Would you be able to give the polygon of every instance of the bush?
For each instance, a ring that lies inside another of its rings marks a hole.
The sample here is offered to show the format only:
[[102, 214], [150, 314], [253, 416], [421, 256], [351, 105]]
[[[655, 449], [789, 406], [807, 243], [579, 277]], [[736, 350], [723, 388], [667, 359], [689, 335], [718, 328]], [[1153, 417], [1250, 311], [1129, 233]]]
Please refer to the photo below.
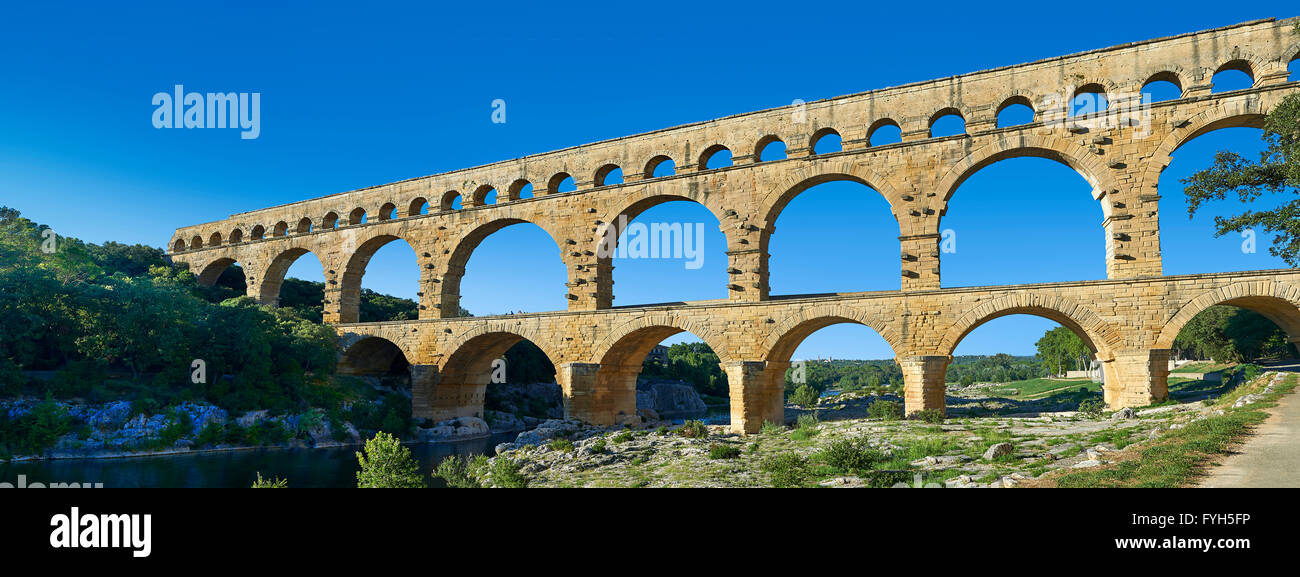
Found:
[[818, 404], [820, 395], [816, 389], [806, 384], [798, 387], [793, 394], [790, 395], [789, 399], [792, 404], [805, 408], [815, 408]]
[[781, 424], [770, 421], [765, 421], [760, 428], [760, 434], [765, 435], [775, 434], [777, 433], [784, 432], [785, 427]]
[[1097, 418], [1101, 416], [1105, 407], [1104, 400], [1096, 398], [1090, 398], [1080, 402], [1078, 406], [1078, 412], [1083, 415], [1090, 418]]
[[679, 435], [686, 438], [704, 438], [708, 436], [708, 427], [700, 420], [688, 420], [678, 430]]
[[910, 417], [931, 424], [942, 424], [945, 420], [945, 414], [943, 410], [937, 409], [924, 409], [926, 410], [917, 411], [911, 414]]
[[904, 409], [900, 402], [888, 400], [876, 400], [868, 407], [867, 414], [869, 418], [884, 420], [897, 420], [902, 418]]
[[571, 440], [567, 439], [553, 439], [548, 444], [549, 448], [553, 450], [565, 452], [571, 452], [574, 450], [574, 446]]
[[522, 462], [506, 457], [499, 457], [491, 465], [491, 476], [492, 484], [497, 487], [508, 488], [526, 488], [529, 483], [528, 477], [521, 472], [522, 466]]
[[731, 459], [738, 458], [741, 453], [741, 449], [733, 445], [718, 443], [710, 445], [709, 452], [709, 459]]
[[625, 430], [614, 436], [611, 440], [615, 443], [622, 443], [627, 442], [632, 440], [634, 436], [630, 430]]
[[357, 474], [358, 488], [418, 488], [426, 486], [423, 477], [418, 471], [418, 467], [409, 449], [401, 445], [399, 440], [391, 435], [381, 431], [366, 443], [364, 451], [355, 453], [361, 469]]
[[589, 446], [590, 452], [597, 454], [604, 454], [607, 450], [606, 440], [602, 438], [596, 441]]
[[801, 487], [807, 483], [810, 475], [807, 459], [801, 456], [787, 453], [775, 456], [765, 461], [762, 469], [769, 474], [773, 487], [782, 488]]
[[225, 434], [224, 428], [220, 423], [212, 422], [206, 425], [199, 431], [198, 435], [195, 439], [195, 447], [201, 447], [219, 444], [223, 441]]
[[471, 461], [461, 456], [451, 456], [442, 460], [437, 467], [433, 475], [435, 479], [439, 480], [448, 488], [481, 488], [480, 484], [471, 473]]
[[833, 441], [820, 452], [820, 459], [828, 465], [840, 471], [847, 472], [867, 471], [876, 463], [885, 460], [884, 454], [878, 450], [871, 448], [866, 438], [860, 437], [858, 438], [844, 438]]
[[258, 471], [257, 477], [251, 488], [288, 488], [287, 480], [276, 477], [273, 479], [264, 479]]

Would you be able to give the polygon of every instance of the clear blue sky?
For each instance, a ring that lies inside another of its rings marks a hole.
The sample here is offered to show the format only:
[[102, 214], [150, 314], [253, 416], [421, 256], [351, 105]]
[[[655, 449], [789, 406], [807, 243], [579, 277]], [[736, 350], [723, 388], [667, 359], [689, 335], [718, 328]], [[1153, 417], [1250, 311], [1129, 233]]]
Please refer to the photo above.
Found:
[[[971, 4], [818, 3], [807, 11], [794, 4], [656, 3], [654, 10], [630, 4], [468, 3], [411, 8], [314, 2], [282, 7], [253, 3], [81, 5], [53, 2], [6, 6], [0, 45], [0, 201], [64, 234], [95, 242], [113, 240], [163, 246], [176, 227], [223, 218], [228, 214], [710, 118], [994, 67], [1265, 17], [1289, 17], [1300, 11], [1292, 1], [1243, 3], [1126, 4], [1121, 12], [1060, 4], [971, 8]], [[958, 232], [958, 252], [943, 262], [944, 286], [1105, 278], [1101, 212], [1080, 175], [1050, 161], [1021, 158], [992, 165], [962, 185], [942, 224]], [[771, 247], [774, 294], [899, 288], [897, 227], [878, 194], [857, 185], [833, 182], [801, 194], [782, 215]], [[518, 224], [488, 238], [472, 257], [461, 304], [477, 314], [563, 309], [564, 274], [554, 242], [536, 227]], [[1257, 131], [1213, 132], [1180, 150], [1161, 182], [1165, 270], [1168, 274], [1281, 267], [1261, 239], [1259, 253], [1242, 255], [1239, 238], [1213, 239], [1209, 214], [1188, 221], [1178, 179], [1207, 165], [1215, 149], [1259, 149]], [[709, 233], [703, 269], [687, 271], [681, 262], [623, 261], [615, 263], [618, 305], [725, 297], [725, 245], [709, 212], [687, 203], [670, 203], [648, 211], [638, 220], [704, 222]], [[160, 130], [153, 128], [151, 96], [176, 84], [198, 91], [261, 92], [261, 138], [245, 141], [229, 130]], [[1034, 341], [1054, 323], [1031, 317], [1007, 317], [978, 328], [958, 349], [960, 354], [1032, 353]], [[828, 327], [807, 340], [795, 357], [884, 358], [892, 355], [881, 339], [864, 327]], [[418, 274], [410, 248], [396, 242], [379, 252], [363, 284], [381, 292], [413, 297]], [[295, 265], [292, 275], [319, 281], [321, 268], [309, 255]], [[491, 123], [491, 102], [507, 101], [507, 123]]]

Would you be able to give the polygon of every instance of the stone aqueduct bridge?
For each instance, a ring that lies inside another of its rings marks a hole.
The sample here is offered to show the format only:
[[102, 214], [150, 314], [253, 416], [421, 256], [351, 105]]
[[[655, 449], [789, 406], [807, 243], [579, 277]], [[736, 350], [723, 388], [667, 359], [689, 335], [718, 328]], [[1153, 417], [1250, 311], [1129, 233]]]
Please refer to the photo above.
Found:
[[[1284, 97], [1300, 90], [1300, 82], [1288, 82], [1288, 65], [1300, 52], [1295, 20], [1266, 20], [760, 112], [729, 117], [234, 215], [225, 220], [177, 229], [169, 254], [209, 284], [236, 261], [244, 268], [250, 297], [273, 305], [289, 264], [308, 251], [320, 258], [326, 279], [325, 316], [340, 332], [345, 371], [386, 370], [400, 354], [411, 364], [415, 416], [439, 419], [481, 412], [491, 361], [522, 338], [537, 344], [556, 365], [568, 415], [594, 423], [614, 423], [635, 412], [634, 384], [644, 356], [663, 338], [690, 330], [718, 353], [730, 383], [733, 430], [748, 432], [782, 416], [782, 382], [793, 351], [812, 332], [835, 323], [860, 323], [876, 330], [891, 344], [904, 373], [907, 411], [944, 407], [944, 371], [959, 340], [993, 317], [1022, 313], [1046, 317], [1074, 329], [1094, 350], [1106, 373], [1105, 398], [1110, 407], [1143, 405], [1166, 396], [1167, 361], [1174, 336], [1195, 314], [1222, 302], [1262, 312], [1300, 343], [1300, 271], [1291, 270], [1162, 277], [1157, 180], [1176, 149], [1196, 136], [1224, 127], [1261, 126], [1264, 115]], [[1065, 163], [1090, 182], [1101, 213], [1098, 241], [1105, 245], [1107, 280], [970, 288], [940, 288], [940, 231], [949, 198], [965, 179], [992, 162], [1026, 155]], [[886, 198], [899, 225], [901, 291], [776, 297], [768, 293], [767, 247], [783, 207], [805, 188], [837, 179], [866, 184]], [[601, 230], [672, 199], [696, 201], [716, 215], [728, 244], [729, 299], [615, 308], [611, 261], [597, 251]], [[485, 237], [507, 225], [532, 222], [553, 236], [568, 271], [566, 311], [455, 319], [468, 256]], [[401, 238], [415, 250], [421, 271], [418, 321], [357, 323], [361, 277], [377, 248]], [[1112, 111], [1123, 108], [1146, 83], [1167, 80], [1182, 88], [1182, 98], [1156, 103], [1138, 126], [1108, 112], [1069, 118], [1065, 104], [1076, 93], [1105, 93]], [[1255, 81], [1249, 89], [1211, 94], [1211, 78], [1224, 68], [1245, 71]], [[1028, 125], [996, 127], [997, 112], [1016, 103], [1032, 106], [1036, 118]], [[966, 134], [932, 139], [929, 129], [935, 118], [956, 113], [965, 120]], [[759, 150], [776, 139], [787, 145], [787, 159], [759, 162]], [[901, 128], [902, 142], [873, 145], [873, 133], [886, 124]], [[814, 143], [832, 133], [843, 139], [840, 152], [814, 155]], [[725, 147], [734, 164], [707, 170], [708, 158]], [[654, 168], [666, 158], [675, 162], [676, 174], [654, 178]], [[557, 185], [570, 176], [577, 190], [560, 192]], [[620, 183], [606, 180], [616, 166], [626, 176]], [[521, 200], [519, 192], [531, 182], [537, 193]]]

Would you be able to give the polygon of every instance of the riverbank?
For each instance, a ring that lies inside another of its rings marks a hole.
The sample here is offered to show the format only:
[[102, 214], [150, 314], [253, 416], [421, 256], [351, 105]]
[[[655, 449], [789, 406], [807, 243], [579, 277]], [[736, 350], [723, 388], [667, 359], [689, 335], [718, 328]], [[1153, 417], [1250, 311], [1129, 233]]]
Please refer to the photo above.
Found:
[[[897, 403], [890, 397], [843, 395], [821, 403], [816, 413], [799, 411], [795, 427], [768, 424], [759, 435], [741, 436], [728, 433], [722, 427], [668, 427], [618, 431], [560, 427], [529, 442], [502, 445], [489, 464], [508, 459], [536, 487], [753, 487], [776, 486], [886, 487], [898, 484], [972, 488], [982, 487], [1049, 486], [1069, 479], [1106, 478], [1116, 470], [1123, 470], [1133, 454], [1184, 436], [1225, 415], [1241, 415], [1275, 398], [1281, 391], [1268, 388], [1277, 375], [1271, 372], [1216, 398], [1109, 412], [1060, 411], [1012, 416], [980, 416], [999, 403], [1008, 411], [1024, 410], [1024, 404], [1010, 399], [969, 397], [949, 400], [959, 407], [943, 423], [869, 416], [894, 412], [872, 411], [873, 403]], [[1059, 404], [1045, 401], [1037, 406], [1053, 407]]]

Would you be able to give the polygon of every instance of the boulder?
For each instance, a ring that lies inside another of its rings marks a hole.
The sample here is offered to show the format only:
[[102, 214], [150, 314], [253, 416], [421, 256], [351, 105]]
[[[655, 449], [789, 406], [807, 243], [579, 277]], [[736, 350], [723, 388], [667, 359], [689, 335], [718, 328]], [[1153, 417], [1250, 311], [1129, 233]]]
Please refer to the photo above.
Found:
[[1126, 420], [1135, 418], [1136, 413], [1131, 407], [1126, 407], [1115, 412], [1111, 416], [1111, 420]]
[[253, 426], [268, 418], [269, 414], [268, 410], [258, 410], [256, 411], [249, 411], [237, 419], [239, 426], [246, 428]]
[[707, 407], [694, 387], [684, 382], [678, 381], [653, 380], [638, 383], [636, 395], [638, 409], [651, 409], [662, 418], [666, 419], [698, 417], [707, 412]]
[[130, 403], [126, 401], [116, 401], [105, 404], [102, 409], [94, 412], [87, 418], [87, 422], [92, 428], [105, 431], [120, 429], [127, 421], [131, 410]]
[[1003, 456], [1012, 454], [1014, 448], [1011, 443], [1001, 442], [990, 447], [983, 455], [983, 459], [988, 460], [993, 460]]

